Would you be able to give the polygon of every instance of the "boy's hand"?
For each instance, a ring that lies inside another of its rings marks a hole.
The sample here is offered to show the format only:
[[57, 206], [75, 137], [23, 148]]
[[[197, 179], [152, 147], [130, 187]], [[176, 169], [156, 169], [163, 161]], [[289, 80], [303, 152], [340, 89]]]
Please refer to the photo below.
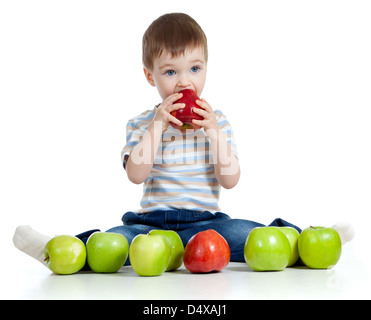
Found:
[[178, 103], [174, 104], [174, 102], [181, 98], [184, 95], [181, 93], [176, 93], [169, 96], [165, 99], [163, 101], [157, 110], [154, 119], [154, 121], [161, 121], [162, 123], [162, 128], [163, 132], [167, 129], [170, 123], [171, 122], [182, 127], [183, 123], [173, 116], [172, 117], [171, 112], [185, 107], [185, 103]]
[[211, 107], [206, 101], [205, 99], [201, 99], [196, 101], [196, 104], [200, 106], [202, 109], [197, 108], [193, 108], [193, 112], [203, 117], [205, 119], [201, 120], [197, 120], [193, 119], [192, 122], [195, 124], [203, 127], [206, 133], [211, 129], [215, 132], [219, 131], [219, 126], [214, 112], [213, 111]]

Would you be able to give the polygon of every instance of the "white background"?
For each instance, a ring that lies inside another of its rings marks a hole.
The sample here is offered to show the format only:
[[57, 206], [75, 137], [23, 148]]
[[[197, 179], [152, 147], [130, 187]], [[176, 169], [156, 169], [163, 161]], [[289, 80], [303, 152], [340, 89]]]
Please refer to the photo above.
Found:
[[233, 218], [244, 218], [268, 224], [278, 216], [304, 228], [310, 225], [331, 225], [342, 220], [353, 224], [357, 233], [353, 244], [356, 255], [370, 261], [364, 251], [368, 246], [371, 199], [371, 6], [370, 1], [236, 1], [172, 1], [13, 1], [0, 2], [0, 137], [1, 141], [0, 174], [1, 250], [8, 252], [8, 256], [20, 254], [13, 248], [11, 240], [15, 227], [20, 224], [28, 224], [38, 231], [50, 235], [65, 233], [74, 234], [93, 228], [107, 229], [120, 224], [123, 212], [138, 209], [143, 186], [130, 184], [121, 163], [120, 152], [125, 143], [125, 127], [128, 120], [161, 101], [157, 91], [147, 83], [143, 75], [141, 57], [141, 38], [148, 25], [160, 15], [170, 12], [186, 12], [197, 20], [207, 35], [209, 44], [208, 76], [203, 96], [214, 109], [222, 109], [233, 126], [238, 146], [242, 174], [238, 186], [231, 190], [222, 190], [220, 207]]

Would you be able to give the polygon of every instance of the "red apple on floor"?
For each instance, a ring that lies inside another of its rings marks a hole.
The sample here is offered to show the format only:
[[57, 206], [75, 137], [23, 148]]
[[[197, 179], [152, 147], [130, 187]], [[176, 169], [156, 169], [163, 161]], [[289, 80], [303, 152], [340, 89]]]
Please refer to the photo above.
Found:
[[217, 231], [210, 229], [208, 230], [199, 232], [189, 240], [186, 246], [184, 254], [184, 264], [187, 270], [193, 273], [206, 273], [214, 271], [220, 271], [226, 267], [230, 260], [230, 249], [226, 240]]
[[175, 103], [185, 103], [186, 106], [184, 108], [171, 112], [171, 115], [175, 117], [183, 123], [183, 125], [179, 126], [173, 123], [170, 124], [175, 128], [180, 130], [184, 132], [188, 129], [199, 130], [201, 127], [197, 125], [192, 122], [193, 119], [198, 120], [203, 120], [203, 117], [193, 112], [193, 108], [198, 108], [203, 109], [196, 104], [196, 100], [200, 100], [195, 91], [189, 89], [185, 89], [179, 92], [183, 94], [182, 98], [178, 99]]

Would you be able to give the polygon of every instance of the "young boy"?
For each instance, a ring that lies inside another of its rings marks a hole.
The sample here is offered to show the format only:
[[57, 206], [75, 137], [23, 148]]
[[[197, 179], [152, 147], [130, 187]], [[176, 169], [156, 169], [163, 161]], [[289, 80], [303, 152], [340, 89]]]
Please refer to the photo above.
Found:
[[[143, 56], [144, 74], [150, 85], [156, 87], [162, 99], [162, 103], [130, 120], [127, 126], [127, 142], [122, 151], [122, 162], [130, 181], [136, 184], [144, 184], [144, 192], [141, 202], [141, 209], [136, 212], [127, 212], [122, 218], [123, 224], [106, 231], [124, 234], [130, 243], [135, 236], [153, 229], [168, 229], [177, 231], [185, 245], [194, 234], [207, 229], [214, 229], [226, 239], [231, 249], [231, 261], [244, 261], [244, 245], [249, 232], [254, 228], [264, 224], [247, 220], [231, 219], [227, 214], [220, 212], [218, 201], [221, 187], [232, 188], [238, 183], [240, 172], [236, 146], [231, 125], [220, 110], [214, 111], [204, 98], [196, 102], [201, 108], [192, 110], [204, 119], [192, 121], [201, 127], [200, 131], [188, 130], [184, 133], [172, 127], [171, 123], [181, 127], [182, 123], [170, 113], [185, 106], [177, 101], [183, 96], [179, 92], [184, 89], [193, 89], [200, 97], [204, 86], [206, 78], [208, 52], [206, 36], [197, 22], [187, 15], [180, 13], [162, 15], [150, 25], [143, 37]], [[17, 227], [13, 242], [16, 247], [44, 263], [43, 249], [49, 238], [41, 235], [28, 227]], [[299, 228], [279, 218], [272, 221], [271, 226], [291, 226], [302, 232]], [[97, 229], [77, 235], [84, 241]], [[345, 243], [344, 234], [350, 231], [347, 227], [340, 234]]]

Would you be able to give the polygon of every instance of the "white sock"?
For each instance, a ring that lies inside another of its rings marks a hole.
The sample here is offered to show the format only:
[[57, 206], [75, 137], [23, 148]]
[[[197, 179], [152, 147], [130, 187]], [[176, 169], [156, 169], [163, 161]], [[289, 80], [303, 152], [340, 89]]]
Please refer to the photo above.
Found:
[[29, 226], [18, 226], [15, 231], [13, 238], [13, 242], [16, 248], [37, 260], [43, 264], [43, 265], [48, 266], [44, 260], [45, 258], [44, 253], [44, 249], [47, 243], [51, 238], [51, 237], [46, 236], [35, 231]]
[[342, 245], [346, 244], [346, 243], [351, 241], [355, 235], [355, 231], [352, 225], [346, 222], [340, 222], [331, 227], [336, 230], [338, 233], [340, 237]]

